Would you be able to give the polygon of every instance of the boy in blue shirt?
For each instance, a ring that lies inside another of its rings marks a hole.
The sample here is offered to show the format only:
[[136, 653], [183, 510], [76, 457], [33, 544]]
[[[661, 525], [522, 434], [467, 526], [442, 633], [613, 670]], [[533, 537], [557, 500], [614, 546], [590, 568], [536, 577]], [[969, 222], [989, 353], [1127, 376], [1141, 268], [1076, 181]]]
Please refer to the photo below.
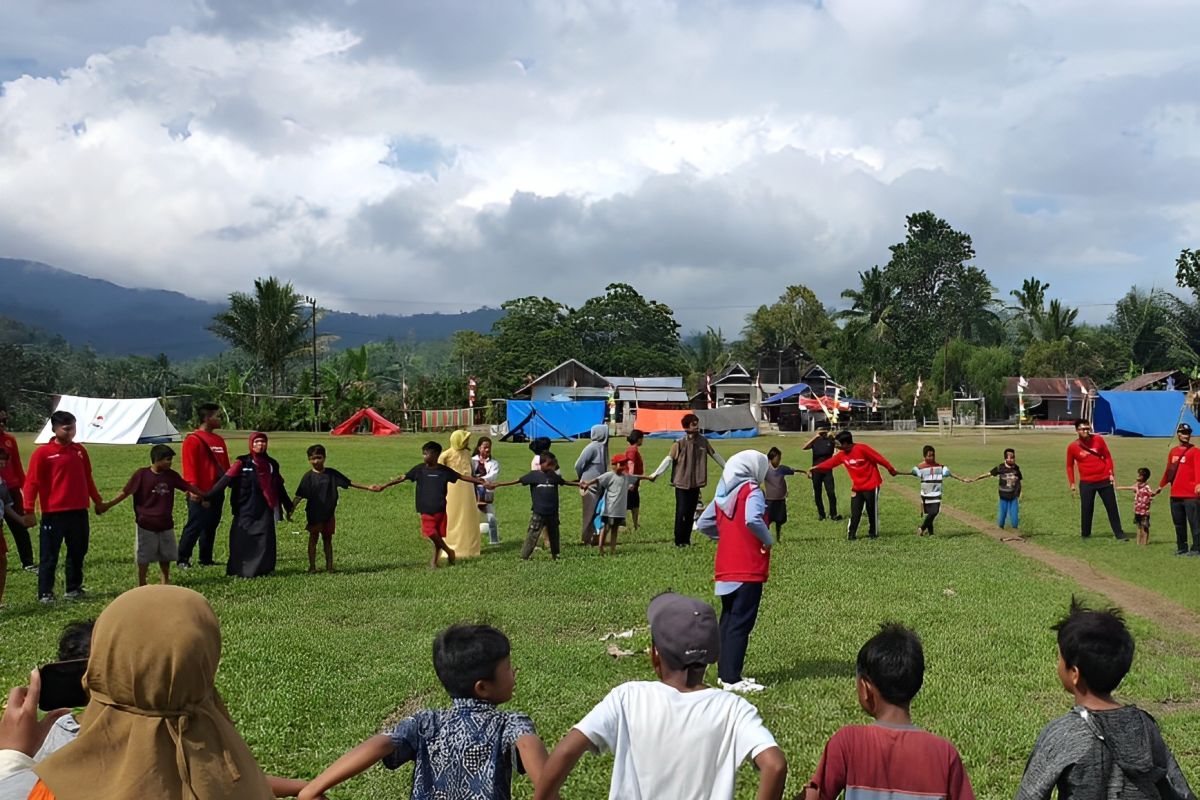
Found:
[[330, 789], [380, 763], [393, 770], [410, 761], [414, 762], [412, 800], [509, 800], [513, 770], [526, 773], [536, 788], [548, 754], [529, 717], [521, 713], [500, 711], [497, 706], [511, 700], [515, 686], [515, 671], [510, 660], [510, 640], [500, 631], [487, 625], [456, 625], [442, 631], [434, 640], [433, 657], [436, 674], [453, 700], [449, 709], [425, 709], [400, 722], [391, 732], [373, 736], [337, 760], [305, 787], [298, 796], [303, 800], [316, 800]]

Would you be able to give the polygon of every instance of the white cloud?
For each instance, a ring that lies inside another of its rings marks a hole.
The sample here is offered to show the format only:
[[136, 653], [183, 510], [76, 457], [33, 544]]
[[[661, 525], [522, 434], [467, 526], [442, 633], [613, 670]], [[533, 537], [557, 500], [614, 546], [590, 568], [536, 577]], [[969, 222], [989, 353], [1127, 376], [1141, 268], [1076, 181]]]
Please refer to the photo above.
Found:
[[[930, 208], [975, 237], [978, 259], [1004, 294], [1031, 273], [1049, 279], [1070, 303], [1117, 297], [1134, 281], [1170, 285], [1177, 248], [1195, 243], [1199, 58], [1186, 33], [1200, 25], [1200, 8], [1170, 0], [1141, 3], [1135, 11], [1065, 1], [1030, 4], [941, 0], [786, 2], [535, 2], [521, 6], [452, 2], [429, 7], [370, 0], [343, 4], [211, 0], [170, 6], [123, 32], [109, 15], [70, 28], [76, 66], [8, 80], [0, 97], [0, 254], [43, 260], [129, 285], [168, 287], [211, 298], [245, 287], [255, 275], [272, 271], [351, 311], [456, 309], [533, 292], [576, 303], [621, 279], [676, 307], [685, 326], [737, 329], [747, 308], [773, 300], [787, 283], [807, 282], [829, 303], [902, 237], [905, 213]], [[24, 37], [31, 64], [64, 64], [64, 42], [46, 36], [46, 20], [18, 16], [1, 44]]]

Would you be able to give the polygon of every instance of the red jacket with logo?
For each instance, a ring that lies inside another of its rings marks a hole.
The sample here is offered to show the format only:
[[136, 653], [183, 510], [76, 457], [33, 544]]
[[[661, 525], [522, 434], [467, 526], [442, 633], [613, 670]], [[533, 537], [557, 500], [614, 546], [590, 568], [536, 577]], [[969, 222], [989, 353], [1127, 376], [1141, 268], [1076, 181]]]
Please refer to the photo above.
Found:
[[1189, 444], [1176, 446], [1169, 452], [1167, 466], [1158, 486], [1164, 487], [1169, 483], [1171, 487], [1170, 496], [1174, 498], [1196, 498], [1196, 486], [1200, 483], [1200, 474], [1197, 469], [1197, 465], [1200, 460], [1200, 453], [1192, 453], [1195, 447]]
[[229, 468], [230, 464], [226, 444], [223, 438], [217, 434], [198, 429], [185, 437], [182, 446], [182, 473], [184, 480], [205, 492], [209, 491], [212, 487]]
[[21, 489], [25, 480], [25, 474], [22, 464], [18, 446], [15, 437], [6, 431], [0, 435], [0, 447], [8, 453], [8, 463], [4, 470], [0, 472], [0, 476], [11, 490]]
[[770, 549], [765, 549], [762, 543], [750, 529], [745, 520], [746, 502], [752, 492], [761, 490], [752, 483], [747, 483], [738, 494], [732, 518], [727, 517], [718, 507], [716, 514], [718, 535], [714, 569], [714, 577], [717, 582], [765, 583], [768, 579], [770, 556]]
[[1077, 439], [1068, 446], [1066, 457], [1066, 469], [1069, 486], [1075, 486], [1074, 466], [1078, 464], [1079, 478], [1080, 482], [1096, 483], [1110, 481], [1115, 471], [1112, 456], [1103, 438], [1093, 434], [1086, 442]]
[[39, 499], [42, 514], [89, 509], [89, 500], [98, 502], [102, 499], [94, 483], [89, 456], [83, 446], [74, 442], [64, 446], [53, 439], [34, 450], [30, 460], [25, 483], [25, 508], [31, 512]]
[[828, 471], [841, 464], [845, 465], [852, 481], [852, 489], [856, 492], [875, 490], [883, 483], [878, 467], [882, 466], [895, 476], [896, 470], [881, 454], [865, 444], [854, 443], [849, 452], [839, 450], [830, 458], [811, 468], [815, 471]]

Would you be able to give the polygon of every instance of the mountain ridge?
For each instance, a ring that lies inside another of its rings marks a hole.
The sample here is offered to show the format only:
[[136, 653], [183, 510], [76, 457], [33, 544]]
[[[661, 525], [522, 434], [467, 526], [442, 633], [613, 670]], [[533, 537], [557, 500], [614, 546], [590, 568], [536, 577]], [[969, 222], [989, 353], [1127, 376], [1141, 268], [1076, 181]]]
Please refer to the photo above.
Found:
[[[214, 355], [228, 348], [227, 344], [206, 329], [214, 315], [228, 308], [225, 304], [197, 299], [177, 291], [125, 287], [107, 280], [88, 277], [62, 268], [31, 260], [0, 258], [0, 315], [61, 336], [73, 346], [90, 346], [103, 355], [166, 355], [174, 361]], [[327, 310], [318, 325], [319, 334], [335, 336], [334, 349], [356, 347], [372, 341], [411, 338], [421, 341], [444, 339], [459, 329], [488, 333], [504, 311], [487, 307], [457, 314], [369, 315]]]

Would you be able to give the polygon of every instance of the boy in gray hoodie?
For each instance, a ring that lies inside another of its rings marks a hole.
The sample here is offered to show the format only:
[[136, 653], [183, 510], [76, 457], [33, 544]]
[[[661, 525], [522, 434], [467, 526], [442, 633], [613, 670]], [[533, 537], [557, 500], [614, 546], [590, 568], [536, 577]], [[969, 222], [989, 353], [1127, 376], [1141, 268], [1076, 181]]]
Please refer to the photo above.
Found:
[[1094, 611], [1081, 606], [1073, 597], [1069, 613], [1055, 625], [1059, 647], [1058, 675], [1064, 689], [1075, 698], [1071, 711], [1049, 723], [1040, 734], [1029, 757], [1017, 795], [1017, 800], [1048, 800], [1056, 787], [1059, 800], [1150, 800], [1196, 800], [1193, 793], [1165, 742], [1153, 717], [1135, 706], [1118, 703], [1111, 695], [1131, 667], [1134, 651], [1133, 639], [1117, 610]]

